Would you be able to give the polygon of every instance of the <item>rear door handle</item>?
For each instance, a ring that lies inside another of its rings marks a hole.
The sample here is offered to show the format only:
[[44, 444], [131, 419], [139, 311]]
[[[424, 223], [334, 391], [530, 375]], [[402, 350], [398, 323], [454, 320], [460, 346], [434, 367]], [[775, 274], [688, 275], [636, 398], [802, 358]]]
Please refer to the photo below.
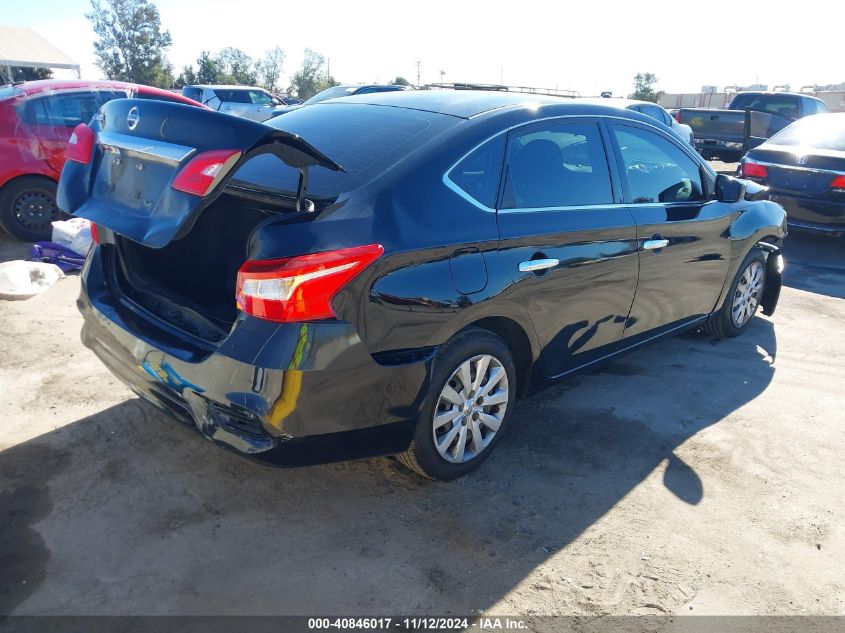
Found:
[[526, 261], [519, 263], [518, 268], [520, 272], [533, 272], [547, 269], [555, 267], [560, 263], [558, 259], [550, 258], [548, 259], [538, 259]]
[[650, 240], [646, 240], [643, 244], [643, 249], [648, 250], [654, 250], [661, 249], [669, 245], [669, 239], [652, 239]]

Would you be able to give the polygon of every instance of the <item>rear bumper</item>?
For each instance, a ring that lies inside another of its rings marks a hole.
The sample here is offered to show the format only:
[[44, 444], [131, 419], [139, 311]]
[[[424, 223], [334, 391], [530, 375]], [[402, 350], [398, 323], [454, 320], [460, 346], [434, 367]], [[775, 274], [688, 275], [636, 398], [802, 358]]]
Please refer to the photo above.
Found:
[[[322, 461], [400, 452], [408, 447], [428, 385], [433, 354], [388, 366], [377, 363], [365, 349], [351, 324], [340, 322], [286, 324], [248, 323], [256, 319], [240, 320], [219, 350], [196, 358], [141, 323], [136, 314], [125, 309], [103, 285], [98, 252], [94, 252], [86, 264], [78, 306], [84, 317], [82, 340], [115, 375], [145, 400], [185, 421], [192, 423], [206, 438], [244, 453], [275, 461], [294, 445], [302, 446], [304, 440], [325, 454]], [[364, 444], [354, 441], [359, 432], [368, 438]], [[333, 455], [324, 453], [331, 444]]]
[[769, 195], [771, 200], [783, 206], [787, 213], [787, 221], [790, 228], [808, 231], [826, 233], [838, 233], [845, 232], [845, 202], [828, 201], [815, 198], [786, 195], [772, 190]]

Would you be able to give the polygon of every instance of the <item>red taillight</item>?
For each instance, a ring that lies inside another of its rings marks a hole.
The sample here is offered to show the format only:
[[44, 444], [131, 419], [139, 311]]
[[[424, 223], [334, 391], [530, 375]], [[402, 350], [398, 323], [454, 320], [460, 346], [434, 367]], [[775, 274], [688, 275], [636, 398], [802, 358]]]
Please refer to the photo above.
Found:
[[834, 189], [845, 189], [845, 175], [837, 175], [832, 181], [830, 186]]
[[66, 147], [66, 159], [83, 164], [89, 163], [91, 159], [95, 142], [95, 133], [85, 124], [83, 123], [76, 126], [73, 131]]
[[96, 244], [100, 244], [100, 241], [98, 233], [98, 229], [96, 224], [92, 222], [90, 226], [91, 234], [93, 243]]
[[743, 177], [768, 178], [768, 171], [766, 166], [757, 163], [749, 159], [745, 159], [741, 164], [742, 174]]
[[176, 190], [203, 197], [209, 194], [222, 179], [240, 157], [241, 153], [239, 150], [214, 150], [201, 153], [192, 159], [181, 169], [172, 182], [171, 187]]
[[272, 260], [248, 261], [240, 268], [237, 277], [236, 301], [239, 309], [253, 316], [280, 322], [303, 321], [330, 318], [336, 316], [331, 306], [331, 300], [344, 286], [375, 260], [383, 254], [384, 248], [378, 244]]

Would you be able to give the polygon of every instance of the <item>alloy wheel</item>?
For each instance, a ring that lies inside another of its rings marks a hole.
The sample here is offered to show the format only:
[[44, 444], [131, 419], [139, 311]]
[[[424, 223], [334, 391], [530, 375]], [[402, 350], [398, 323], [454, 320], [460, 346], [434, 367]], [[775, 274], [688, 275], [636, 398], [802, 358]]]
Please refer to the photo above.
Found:
[[731, 313], [733, 324], [738, 328], [743, 327], [754, 315], [759, 305], [763, 290], [763, 264], [756, 260], [750, 263], [743, 273], [736, 287], [733, 299]]
[[432, 430], [435, 446], [441, 457], [452, 463], [463, 463], [472, 460], [487, 448], [503, 423], [510, 396], [507, 373], [501, 361], [489, 354], [481, 354], [465, 360], [454, 371], [444, 385], [435, 407]]

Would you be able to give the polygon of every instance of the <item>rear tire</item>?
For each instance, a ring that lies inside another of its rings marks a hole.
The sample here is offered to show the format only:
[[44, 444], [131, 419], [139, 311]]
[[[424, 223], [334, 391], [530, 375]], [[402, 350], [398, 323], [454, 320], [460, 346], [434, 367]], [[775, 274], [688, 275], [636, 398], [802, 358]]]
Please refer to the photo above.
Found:
[[62, 215], [56, 203], [56, 183], [48, 178], [31, 176], [17, 179], [6, 185], [0, 192], [0, 225], [11, 235], [19, 239], [31, 242], [50, 239], [52, 235], [52, 221], [61, 219]]
[[506, 344], [495, 334], [480, 328], [470, 328], [459, 333], [442, 346], [435, 358], [435, 367], [428, 394], [410, 446], [406, 452], [398, 455], [399, 461], [412, 470], [429, 479], [450, 480], [465, 475], [476, 468], [489, 456], [505, 429], [516, 400], [517, 378], [512, 355]]
[[703, 331], [709, 336], [716, 339], [724, 339], [738, 336], [747, 328], [759, 308], [765, 287], [766, 277], [766, 257], [759, 248], [755, 247], [749, 253], [740, 266], [721, 308], [709, 316], [703, 327]]

